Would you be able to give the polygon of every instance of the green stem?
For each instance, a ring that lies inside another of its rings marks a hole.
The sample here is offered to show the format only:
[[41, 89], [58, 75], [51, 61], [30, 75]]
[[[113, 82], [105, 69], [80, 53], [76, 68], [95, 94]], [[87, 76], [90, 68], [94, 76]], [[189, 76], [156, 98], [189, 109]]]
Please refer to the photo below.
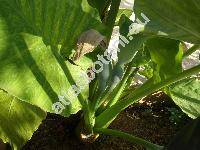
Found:
[[184, 53], [183, 58], [184, 58], [190, 55], [197, 50], [200, 49], [200, 45], [195, 45], [193, 46]]
[[[96, 115], [98, 115], [106, 109], [110, 107], [117, 102], [121, 95], [125, 87], [127, 81], [131, 73], [132, 65], [132, 63], [130, 63], [127, 68], [125, 73], [120, 83], [116, 86], [112, 92], [108, 92], [105, 96], [107, 97], [103, 97], [103, 100], [102, 98], [98, 107], [97, 107], [98, 109], [96, 113]], [[106, 105], [102, 105], [101, 106], [102, 102], [106, 103]]]
[[138, 88], [137, 92], [134, 92], [128, 96], [127, 97], [125, 100], [117, 102], [116, 104], [109, 108], [99, 115], [96, 119], [95, 127], [98, 128], [107, 127], [116, 117], [120, 112], [138, 100], [158, 90], [162, 88], [170, 85], [173, 83], [177, 82], [186, 78], [199, 72], [200, 72], [200, 65], [197, 66], [183, 72], [160, 83], [147, 87], [143, 89]]
[[[108, 41], [110, 41], [110, 40], [114, 26], [117, 15], [119, 8], [119, 7], [121, 0], [112, 0], [111, 5], [110, 12], [109, 10], [108, 16], [105, 22], [106, 27], [107, 25], [108, 30], [107, 37], [108, 37]], [[94, 125], [95, 107], [97, 102], [97, 105], [99, 101], [98, 100], [94, 102], [96, 104], [90, 103], [88, 102], [87, 112], [85, 112], [84, 121], [85, 119], [86, 126], [90, 131], [91, 132]], [[96, 92], [96, 87], [95, 90]]]
[[89, 134], [93, 133], [93, 128], [95, 123], [95, 119], [94, 115], [95, 115], [91, 109], [90, 107], [90, 103], [88, 103], [88, 108], [85, 110], [88, 110], [84, 112], [84, 121], [85, 125], [84, 123], [86, 129], [88, 133]]
[[160, 146], [152, 143], [140, 138], [130, 135], [130, 134], [119, 131], [114, 130], [110, 129], [99, 128], [95, 128], [94, 131], [95, 132], [100, 134], [104, 134], [113, 136], [123, 138], [129, 140], [129, 141], [134, 143], [137, 144], [141, 145], [150, 150], [160, 150], [164, 148], [163, 146]]
[[89, 100], [93, 102], [94, 100], [95, 94], [97, 90], [98, 84], [97, 78], [94, 79], [94, 81], [93, 79], [89, 85]]
[[[106, 19], [105, 22], [104, 22], [108, 29], [107, 35], [108, 41], [110, 41], [113, 30], [115, 23], [115, 22], [118, 12], [121, 1], [122, 0], [112, 0], [111, 3], [111, 5], [110, 10]], [[108, 93], [106, 92], [110, 92], [108, 90], [104, 90], [106, 91], [102, 93], [93, 105], [92, 107], [94, 107], [93, 110], [95, 111], [98, 107], [100, 104], [100, 102], [102, 98], [103, 97]]]
[[108, 100], [110, 100], [107, 105], [105, 109], [109, 108], [110, 107], [116, 103], [119, 99], [122, 94], [122, 93], [124, 90], [126, 86], [128, 79], [133, 75], [131, 74], [137, 72], [137, 69], [133, 71], [132, 70], [132, 64], [133, 66], [132, 62], [130, 63], [129, 64], [127, 68], [123, 78], [122, 79], [122, 80], [113, 91], [110, 95], [112, 96], [108, 97]]
[[130, 63], [126, 70], [126, 71], [123, 78], [122, 79], [122, 80], [117, 86], [114, 90], [112, 94], [111, 100], [109, 101], [108, 106], [109, 107], [116, 103], [121, 95], [121, 94], [123, 91], [127, 81], [131, 73], [132, 69], [132, 63]]

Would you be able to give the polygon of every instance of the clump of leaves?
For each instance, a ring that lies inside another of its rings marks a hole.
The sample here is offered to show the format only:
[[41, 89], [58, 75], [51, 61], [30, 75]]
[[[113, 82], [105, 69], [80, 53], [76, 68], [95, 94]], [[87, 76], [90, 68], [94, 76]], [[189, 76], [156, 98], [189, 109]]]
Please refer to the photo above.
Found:
[[[150, 21], [146, 24], [141, 24], [134, 22], [129, 19], [130, 11], [119, 10], [120, 0], [104, 0], [100, 2], [97, 0], [52, 0], [0, 0], [1, 3], [0, 8], [0, 84], [0, 138], [5, 142], [9, 142], [14, 149], [20, 149], [32, 135], [46, 115], [46, 112], [55, 113], [51, 106], [59, 101], [62, 94], [66, 96], [63, 98], [70, 99], [65, 95], [67, 90], [73, 86], [80, 87], [77, 83], [84, 82], [84, 88], [78, 96], [73, 98], [73, 102], [66, 106], [63, 112], [60, 114], [66, 117], [83, 109], [83, 117], [77, 128], [80, 139], [86, 142], [91, 142], [98, 138], [98, 134], [106, 134], [126, 138], [134, 143], [142, 145], [148, 149], [161, 149], [164, 147], [153, 144], [143, 139], [138, 138], [130, 134], [108, 129], [110, 124], [122, 110], [146, 96], [156, 91], [161, 90], [165, 91], [183, 111], [193, 118], [199, 117], [200, 111], [200, 81], [198, 77], [194, 76], [200, 72], [200, 64], [188, 70], [183, 70], [182, 65], [182, 59], [198, 48], [200, 43], [200, 19], [199, 6], [197, 0], [190, 1], [186, 0], [178, 1], [180, 0], [158, 0], [153, 3], [147, 0], [135, 0], [135, 4], [133, 10], [137, 18], [142, 21], [141, 14], [145, 14]], [[115, 62], [110, 59], [111, 55], [105, 51], [109, 43], [113, 29], [115, 25], [119, 25], [121, 37], [126, 41], [121, 41], [115, 49], [119, 51], [118, 56], [118, 61]], [[107, 60], [103, 65], [103, 69], [89, 84], [88, 79], [91, 74], [80, 79], [80, 75], [86, 72], [98, 58], [102, 54], [106, 54]], [[149, 80], [139, 87], [124, 94], [125, 89], [129, 87], [132, 79], [139, 70], [140, 66], [144, 68], [143, 72], [139, 72], [145, 75]], [[182, 41], [191, 42], [197, 47], [187, 51], [187, 55], [183, 53]], [[130, 30], [131, 23], [133, 25]]]

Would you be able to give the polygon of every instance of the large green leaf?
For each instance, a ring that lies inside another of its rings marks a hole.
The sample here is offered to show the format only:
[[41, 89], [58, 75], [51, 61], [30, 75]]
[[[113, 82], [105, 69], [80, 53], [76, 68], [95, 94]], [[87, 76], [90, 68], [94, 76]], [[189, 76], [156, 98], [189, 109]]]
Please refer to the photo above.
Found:
[[[19, 98], [19, 99], [38, 106], [44, 110], [49, 112], [53, 112], [52, 108], [52, 104], [58, 101], [58, 96], [64, 96], [67, 92], [70, 87], [78, 80], [85, 85], [84, 89], [82, 91], [83, 98], [87, 100], [88, 94], [88, 90], [87, 79], [80, 75], [86, 72], [80, 69], [81, 68], [63, 60], [58, 53], [56, 49], [48, 47], [43, 43], [41, 38], [27, 34], [23, 34], [20, 36], [13, 37], [12, 35], [10, 39], [2, 39], [0, 42], [3, 47], [0, 48], [0, 64], [1, 68], [0, 73], [0, 88], [4, 89], [9, 93]], [[69, 100], [73, 100], [69, 106], [68, 104], [63, 114], [63, 115], [67, 116], [80, 110], [81, 106], [79, 102], [77, 97], [65, 98]]]
[[[134, 91], [140, 91], [142, 92], [144, 89], [148, 89], [149, 87], [153, 87], [154, 85], [163, 81], [178, 74], [182, 72], [182, 61], [183, 51], [182, 44], [179, 43], [181, 42], [176, 40], [160, 37], [156, 37], [158, 38], [151, 38], [146, 41], [145, 46], [146, 44], [146, 49], [149, 51], [152, 63], [151, 68], [152, 66], [153, 72], [153, 76], [151, 76], [151, 71], [150, 74], [149, 79], [139, 88]], [[168, 88], [164, 88], [165, 91], [168, 95]]]
[[186, 113], [190, 116], [190, 117], [195, 118], [200, 116], [200, 80], [196, 78], [191, 78], [193, 79], [187, 79], [177, 83], [171, 86], [170, 85], [170, 90], [171, 96], [175, 103]]
[[[87, 0], [38, 0], [32, 1], [34, 0], [0, 0], [0, 50], [0, 64], [1, 68], [0, 73], [0, 88], [6, 90], [9, 94], [13, 95], [19, 99], [38, 106], [44, 110], [50, 112], [54, 112], [51, 105], [58, 101], [58, 96], [65, 96], [69, 88], [76, 83], [84, 84], [84, 88], [79, 98], [72, 96], [70, 105], [67, 105], [65, 111], [63, 111], [62, 115], [67, 116], [80, 110], [81, 106], [78, 99], [82, 101], [88, 98], [88, 87], [86, 78], [82, 75], [86, 70], [90, 64], [90, 60], [79, 61], [77, 66], [65, 61], [63, 56], [69, 56], [74, 48], [75, 49], [78, 38], [81, 33], [92, 28], [100, 31], [104, 30], [104, 28], [100, 21], [98, 12], [87, 3]], [[67, 95], [66, 99], [70, 99]]]
[[140, 19], [143, 22], [144, 19], [141, 17], [141, 13], [142, 13], [148, 17], [150, 21], [145, 26], [144, 33], [149, 34], [154, 34], [162, 36], [166, 36], [171, 38], [190, 42], [198, 44], [200, 44], [200, 11], [200, 7], [199, 0], [154, 0], [153, 2], [150, 0], [135, 0], [134, 9], [135, 14], [136, 12], [136, 18]]
[[14, 149], [18, 149], [25, 144], [25, 142], [29, 140], [32, 136], [33, 132], [36, 131], [36, 130], [46, 115], [45, 112], [38, 108], [25, 102], [23, 102], [14, 97], [9, 95], [5, 92], [1, 90], [0, 91], [0, 137], [5, 143], [9, 142]]
[[0, 0], [1, 5], [0, 8], [0, 14], [2, 18], [6, 21], [9, 28], [12, 33], [18, 33], [22, 32], [29, 33], [39, 36], [43, 37], [44, 43], [48, 45], [58, 45], [58, 44], [62, 45], [61, 51], [65, 56], [69, 56], [76, 45], [77, 40], [81, 33], [90, 29], [95, 29], [99, 31], [103, 31], [105, 29], [101, 23], [99, 15], [97, 10], [93, 8], [88, 4], [87, 0], [26, 0]]
[[165, 38], [151, 38], [153, 39], [149, 39], [146, 43], [146, 46], [150, 53], [151, 57], [152, 60], [155, 65], [154, 70], [154, 78], [159, 81], [165, 79], [166, 79], [181, 72], [182, 72], [182, 62], [183, 50], [182, 46], [179, 41], [174, 40]]

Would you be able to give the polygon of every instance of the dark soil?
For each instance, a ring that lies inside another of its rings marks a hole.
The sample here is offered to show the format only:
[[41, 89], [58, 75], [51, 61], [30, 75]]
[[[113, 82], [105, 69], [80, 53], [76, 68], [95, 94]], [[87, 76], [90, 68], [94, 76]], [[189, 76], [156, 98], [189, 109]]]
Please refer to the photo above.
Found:
[[[161, 145], [167, 145], [172, 137], [186, 124], [190, 122], [190, 118], [185, 115], [181, 111], [168, 96], [162, 93], [156, 93], [142, 100], [138, 103], [132, 105], [120, 114], [111, 125], [110, 128], [120, 130], [145, 139], [154, 143]], [[34, 134], [31, 140], [24, 146], [23, 150], [140, 150], [145, 149], [139, 145], [135, 145], [129, 142], [124, 139], [107, 136], [101, 136], [97, 141], [92, 144], [84, 144], [78, 141], [75, 136], [74, 130], [78, 122], [80, 117], [80, 113], [67, 118], [53, 114], [48, 114], [47, 118], [43, 122], [38, 129]]]

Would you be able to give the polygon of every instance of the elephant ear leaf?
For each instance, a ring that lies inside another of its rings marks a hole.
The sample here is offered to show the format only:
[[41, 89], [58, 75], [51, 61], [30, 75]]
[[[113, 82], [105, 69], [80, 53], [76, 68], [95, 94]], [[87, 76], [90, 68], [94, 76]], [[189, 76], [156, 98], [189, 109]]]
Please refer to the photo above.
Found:
[[[0, 92], [0, 108], [2, 108], [0, 112], [0, 136], [4, 142], [9, 142], [16, 149], [20, 147], [28, 140], [44, 118], [46, 114], [42, 111], [53, 112], [52, 105], [57, 102], [59, 97], [63, 98], [63, 95], [66, 101], [70, 101], [61, 114], [67, 116], [80, 110], [82, 106], [76, 96], [71, 98], [68, 91], [71, 87], [71, 86], [76, 84], [78, 86], [83, 83], [88, 83], [84, 78], [80, 78], [81, 74], [85, 73], [87, 66], [83, 65], [79, 62], [80, 66], [84, 66], [84, 69], [78, 66], [65, 61], [64, 57], [68, 57], [76, 48], [78, 38], [82, 33], [91, 29], [98, 31], [99, 33], [103, 33], [105, 28], [102, 24], [97, 10], [89, 5], [87, 0], [21, 0], [0, 0], [0, 68], [0, 88], [7, 92]], [[84, 84], [84, 87], [81, 92], [82, 99], [87, 99], [88, 95], [88, 85]]]
[[[153, 37], [155, 38], [150, 38], [146, 41], [145, 45], [147, 50], [149, 51], [151, 60], [152, 62], [153, 74], [150, 74], [153, 76], [149, 76], [150, 79], [141, 86], [144, 87], [140, 89], [150, 87], [157, 83], [161, 82], [182, 72], [182, 64], [183, 50], [182, 45], [179, 41], [171, 39], [160, 37]], [[163, 89], [168, 95], [168, 87], [167, 87]]]
[[200, 116], [200, 80], [196, 78], [191, 78], [193, 79], [186, 79], [175, 84], [171, 86], [170, 85], [170, 90], [171, 96], [175, 103], [187, 114], [192, 118], [196, 118]]
[[91, 29], [97, 30], [98, 32], [103, 33], [105, 29], [104, 25], [101, 22], [100, 17], [97, 10], [88, 4], [87, 0], [42, 0], [17, 0], [19, 1], [11, 0], [0, 0], [1, 4], [0, 9], [0, 14], [6, 21], [9, 26], [10, 30], [15, 33], [19, 33], [23, 32], [31, 34], [42, 37], [43, 40], [46, 45], [51, 45], [55, 46], [60, 45], [61, 47], [61, 52], [64, 56], [68, 57], [72, 52], [76, 50], [76, 47], [78, 38], [82, 33]]
[[26, 0], [28, 1], [21, 0], [17, 1], [13, 0], [0, 0], [1, 3], [0, 8], [0, 61], [0, 88], [5, 90], [10, 94], [24, 101], [37, 106], [48, 112], [56, 112], [52, 109], [52, 105], [59, 101], [58, 97], [65, 98], [68, 104], [65, 108], [62, 113], [63, 116], [68, 116], [75, 113], [80, 110], [82, 106], [76, 96], [70, 97], [68, 93], [68, 90], [72, 91], [71, 86], [76, 84], [78, 86], [83, 83], [85, 85], [81, 91], [82, 99], [87, 99], [89, 94], [87, 80], [83, 75], [90, 64], [80, 61], [78, 65], [74, 65], [67, 61], [66, 62], [64, 56], [68, 56], [76, 46], [77, 39], [83, 32], [92, 29], [101, 31], [102, 24], [99, 20], [98, 12], [87, 3], [87, 0], [54, 0], [56, 1], [48, 0]]
[[22, 100], [39, 107], [48, 112], [52, 112], [56, 111], [52, 109], [52, 105], [58, 101], [60, 96], [65, 96], [65, 100], [70, 103], [65, 108], [65, 112], [64, 109], [62, 115], [67, 116], [71, 114], [75, 113], [81, 109], [81, 104], [80, 106], [79, 100], [76, 96], [70, 95], [71, 86], [77, 84], [84, 83], [84, 87], [81, 91], [84, 99], [87, 99], [88, 95], [88, 88], [87, 79], [83, 77], [81, 79], [80, 76], [86, 72], [79, 67], [64, 61], [62, 57], [58, 53], [56, 47], [46, 47], [42, 41], [43, 40], [39, 37], [28, 34], [22, 34], [21, 36], [13, 37], [14, 40], [6, 40], [3, 45], [11, 44], [6, 48], [0, 49], [0, 65], [2, 68], [0, 71], [0, 88], [4, 89], [10, 94], [15, 96]]
[[12, 146], [14, 150], [20, 149], [32, 136], [33, 132], [36, 131], [42, 121], [46, 116], [46, 113], [39, 108], [25, 102], [21, 101], [15, 97], [9, 95], [9, 94], [2, 90], [0, 90], [0, 137], [5, 143], [9, 142], [11, 146]]
[[152, 61], [154, 64], [154, 79], [159, 81], [162, 80], [166, 79], [175, 75], [182, 72], [182, 60], [183, 52], [182, 43], [181, 45], [180, 41], [174, 40], [172, 39], [162, 38], [158, 37], [160, 38], [153, 38], [149, 39], [146, 43], [146, 46], [149, 51]]
[[146, 0], [135, 0], [134, 7], [134, 11], [136, 14], [136, 18], [137, 18], [143, 22], [144, 18], [140, 17], [145, 15], [149, 18], [150, 22], [144, 26], [144, 33], [146, 34], [157, 35], [166, 37], [178, 40], [190, 42], [191, 43], [200, 44], [200, 23], [199, 25], [200, 12], [199, 14], [200, 8], [199, 1], [197, 0], [182, 0], [180, 3], [180, 0], [172, 0], [174, 1], [166, 0], [157, 0], [152, 3], [152, 1]]

